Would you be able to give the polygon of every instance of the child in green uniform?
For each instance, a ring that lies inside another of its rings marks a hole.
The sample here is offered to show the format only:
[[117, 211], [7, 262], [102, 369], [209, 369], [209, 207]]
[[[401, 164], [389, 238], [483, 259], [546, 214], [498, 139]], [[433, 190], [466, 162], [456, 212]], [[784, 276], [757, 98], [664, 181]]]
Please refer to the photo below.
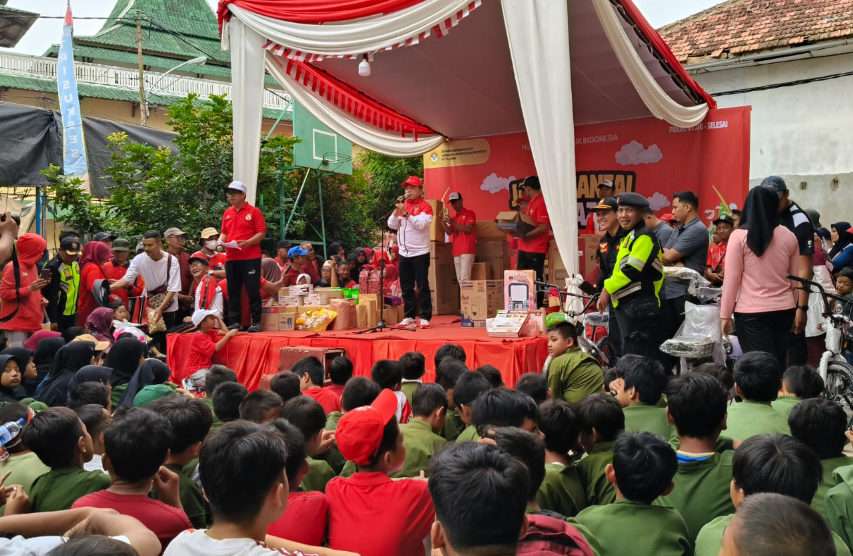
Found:
[[817, 398], [804, 400], [793, 409], [788, 420], [793, 436], [814, 450], [820, 458], [823, 471], [821, 483], [811, 503], [813, 509], [824, 515], [824, 499], [828, 491], [836, 484], [833, 476], [835, 469], [853, 464], [853, 458], [844, 455], [843, 450], [847, 442], [846, 435], [848, 418], [844, 410], [836, 403], [826, 399]]
[[548, 387], [548, 382], [546, 377], [541, 374], [533, 372], [522, 375], [516, 383], [515, 389], [528, 395], [540, 406], [551, 398], [551, 393]]
[[[370, 405], [380, 393], [381, 389], [376, 382], [363, 376], [355, 376], [348, 380], [341, 397], [341, 403], [342, 411], [332, 411], [327, 415], [325, 427], [325, 431], [335, 431], [343, 414], [359, 407]], [[335, 445], [329, 451], [319, 457], [325, 460], [337, 474], [347, 477], [354, 473], [356, 469], [354, 464], [346, 461]]]
[[278, 417], [283, 407], [283, 401], [277, 394], [269, 390], [258, 389], [246, 395], [239, 407], [240, 419], [251, 421], [261, 424], [268, 422]]
[[402, 390], [410, 404], [412, 404], [412, 397], [415, 390], [423, 383], [422, 378], [425, 373], [425, 358], [421, 353], [413, 351], [404, 353], [400, 358], [399, 361], [403, 368], [403, 373]]
[[240, 418], [239, 409], [244, 398], [248, 395], [248, 391], [246, 387], [238, 383], [227, 382], [218, 386], [213, 395], [212, 402], [214, 410], [214, 415], [223, 423], [236, 420]]
[[[441, 435], [449, 442], [454, 442], [465, 427], [459, 416], [458, 411], [453, 394], [453, 390], [458, 379], [465, 373], [470, 371], [463, 362], [454, 357], [447, 356], [438, 363], [436, 367], [436, 377], [435, 382], [444, 388], [448, 398], [449, 405], [444, 429]], [[438, 350], [440, 351], [451, 344], [447, 344]]]
[[173, 435], [165, 467], [178, 475], [180, 498], [183, 509], [195, 528], [202, 529], [208, 526], [210, 518], [210, 508], [199, 486], [185, 470], [187, 464], [198, 457], [202, 442], [210, 431], [212, 423], [212, 414], [202, 400], [185, 396], [169, 396], [160, 398], [149, 404], [146, 408], [166, 418], [170, 424]]
[[538, 424], [540, 415], [539, 408], [530, 397], [518, 391], [504, 388], [494, 388], [479, 395], [472, 405], [472, 422], [479, 435], [483, 432], [484, 427], [515, 427], [538, 434]]
[[735, 365], [735, 387], [737, 395], [744, 399], [741, 403], [729, 405], [727, 423], [727, 436], [739, 440], [745, 440], [755, 435], [770, 434], [790, 434], [790, 430], [785, 416], [772, 408], [771, 404], [777, 397], [782, 384], [782, 372], [775, 357], [766, 352], [751, 352], [742, 356]]
[[733, 451], [717, 452], [716, 448], [721, 431], [725, 428], [727, 401], [727, 395], [721, 384], [709, 374], [690, 373], [671, 380], [667, 390], [668, 404], [667, 415], [677, 430], [679, 444], [677, 450], [678, 470], [673, 480], [675, 487], [670, 494], [659, 499], [656, 503], [676, 508], [684, 518], [693, 541], [704, 525], [714, 518], [731, 514], [734, 510], [730, 495]]
[[657, 407], [667, 383], [667, 376], [660, 362], [652, 358], [635, 355], [624, 355], [618, 364], [624, 373], [623, 378], [615, 380], [611, 387], [615, 391], [616, 397], [623, 409], [625, 420], [625, 431], [630, 432], [650, 432], [668, 440], [674, 435], [672, 425], [667, 421], [666, 410], [662, 407]]
[[580, 422], [579, 442], [587, 454], [578, 464], [578, 472], [586, 490], [588, 505], [609, 504], [617, 498], [614, 486], [606, 477], [606, 469], [613, 459], [613, 446], [616, 439], [624, 430], [624, 414], [620, 405], [611, 395], [596, 394], [583, 399], [576, 407]]
[[771, 403], [772, 407], [787, 417], [791, 414], [791, 410], [802, 400], [820, 397], [824, 389], [824, 383], [819, 374], [812, 367], [798, 366], [792, 366], [787, 369], [783, 375], [782, 387], [776, 400]]
[[433, 383], [428, 383], [420, 386], [414, 393], [412, 407], [413, 419], [407, 423], [401, 425], [400, 429], [406, 449], [405, 463], [401, 469], [389, 475], [393, 478], [418, 477], [421, 472], [427, 472], [431, 458], [448, 442], [436, 433], [443, 430], [447, 407], [447, 395], [441, 387]]
[[580, 426], [578, 415], [568, 403], [562, 400], [552, 400], [540, 405], [540, 431], [544, 434], [545, 454], [545, 476], [536, 496], [536, 501], [542, 509], [552, 511], [571, 518], [587, 506], [585, 489], [569, 452], [578, 450], [578, 441]]
[[457, 381], [453, 389], [453, 395], [459, 417], [466, 427], [457, 438], [456, 442], [475, 441], [479, 439], [476, 428], [472, 423], [471, 415], [473, 402], [483, 393], [491, 389], [492, 387], [488, 380], [480, 373], [475, 371], [462, 374]]
[[[733, 504], [737, 509], [745, 499], [757, 493], [775, 493], [795, 498], [807, 504], [811, 503], [821, 479], [822, 471], [819, 458], [815, 452], [797, 439], [784, 435], [761, 435], [745, 440], [735, 452], [732, 465], [733, 479], [730, 492]], [[724, 534], [734, 518], [734, 514], [714, 519], [703, 527], [696, 538], [695, 556], [717, 556], [722, 548]], [[838, 556], [850, 555], [850, 551], [839, 537], [833, 535]]]
[[853, 465], [838, 468], [834, 471], [832, 483], [834, 486], [827, 493], [824, 498], [825, 516], [833, 532], [841, 538], [848, 547], [853, 546], [853, 497]]
[[[0, 463], [0, 477], [9, 471], [10, 473], [5, 482], [6, 485], [21, 485], [25, 493], [30, 494], [32, 486], [36, 479], [51, 470], [22, 441], [21, 432], [9, 440], [4, 447], [9, 455], [8, 459]], [[0, 410], [0, 424], [16, 421], [23, 419], [28, 423], [35, 414], [30, 408], [23, 404], [16, 402], [7, 402]], [[4, 512], [0, 510], [0, 516]]]
[[218, 386], [226, 382], [239, 383], [235, 371], [220, 364], [213, 364], [205, 376], [204, 393], [202, 400], [211, 412], [213, 420], [212, 429], [218, 428], [222, 423], [214, 412], [213, 405], [213, 394]]
[[300, 377], [294, 373], [289, 371], [283, 371], [274, 376], [270, 381], [270, 390], [279, 395], [284, 404], [291, 399], [302, 395], [301, 382]]
[[324, 492], [328, 482], [335, 477], [335, 472], [327, 462], [314, 457], [329, 450], [334, 439], [334, 435], [325, 431], [326, 415], [322, 405], [314, 399], [307, 396], [299, 396], [288, 401], [281, 410], [281, 415], [301, 431], [305, 439], [305, 450], [308, 455], [308, 459], [310, 471], [302, 482], [302, 490]]
[[722, 556], [753, 556], [762, 555], [785, 556], [820, 555], [838, 553], [834, 547], [834, 540], [825, 520], [816, 512], [803, 502], [783, 495], [768, 493], [754, 495], [743, 501], [723, 537]]
[[23, 430], [22, 441], [51, 470], [35, 480], [30, 493], [32, 511], [39, 512], [69, 509], [77, 499], [88, 494], [108, 488], [111, 483], [109, 476], [99, 471], [85, 471], [83, 467], [85, 462], [91, 460], [93, 453], [92, 439], [81, 420], [72, 410], [62, 407], [53, 407], [35, 415]]
[[673, 555], [692, 556], [693, 548], [686, 524], [676, 509], [652, 505], [654, 500], [671, 492], [673, 488], [672, 480], [677, 470], [677, 458], [669, 444], [661, 438], [648, 432], [623, 433], [614, 443], [612, 464], [606, 466], [606, 479], [614, 485], [617, 494], [615, 503], [587, 508], [568, 521], [584, 526], [595, 538], [602, 555], [665, 556]]
[[563, 399], [570, 403], [577, 403], [587, 396], [593, 394], [603, 392], [604, 384], [604, 374], [596, 359], [581, 350], [577, 342], [577, 331], [572, 323], [563, 322], [548, 327], [548, 347], [549, 353], [552, 358], [548, 371], [548, 385], [554, 399]]

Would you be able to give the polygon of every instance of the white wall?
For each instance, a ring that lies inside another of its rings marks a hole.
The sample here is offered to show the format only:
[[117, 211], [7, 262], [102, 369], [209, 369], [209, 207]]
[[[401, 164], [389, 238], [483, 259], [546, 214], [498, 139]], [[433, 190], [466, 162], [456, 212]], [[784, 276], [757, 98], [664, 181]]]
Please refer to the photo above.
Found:
[[[821, 223], [828, 228], [830, 222], [853, 219], [853, 76], [762, 91], [715, 97], [720, 107], [752, 105], [751, 122], [750, 185], [754, 187], [767, 175], [782, 175], [791, 190], [791, 197], [804, 208], [816, 208], [821, 214]], [[711, 94], [846, 72], [853, 70], [853, 53], [698, 73], [693, 75], [697, 82]]]

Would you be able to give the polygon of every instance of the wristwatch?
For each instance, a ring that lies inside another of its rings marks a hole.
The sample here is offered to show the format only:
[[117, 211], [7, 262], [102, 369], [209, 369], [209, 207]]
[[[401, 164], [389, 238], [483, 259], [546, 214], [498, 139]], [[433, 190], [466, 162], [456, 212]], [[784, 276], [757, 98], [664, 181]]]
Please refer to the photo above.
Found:
[[809, 308], [808, 306], [797, 306], [796, 309], [798, 310], [805, 311], [807, 312]]

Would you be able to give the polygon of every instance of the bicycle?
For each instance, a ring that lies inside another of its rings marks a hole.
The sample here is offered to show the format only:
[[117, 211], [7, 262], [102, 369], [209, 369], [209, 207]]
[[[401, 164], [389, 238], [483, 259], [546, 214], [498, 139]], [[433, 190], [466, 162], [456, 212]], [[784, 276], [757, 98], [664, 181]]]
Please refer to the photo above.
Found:
[[[823, 316], [828, 319], [834, 328], [840, 331], [841, 339], [836, 352], [827, 341], [827, 349], [823, 354], [817, 370], [825, 382], [824, 397], [835, 402], [853, 409], [853, 368], [840, 353], [843, 346], [853, 338], [851, 334], [851, 321], [848, 315], [853, 308], [853, 304], [843, 298], [826, 292], [820, 284], [797, 276], [787, 275], [787, 279], [801, 284], [802, 288], [796, 288], [813, 293], [820, 293], [824, 306]], [[840, 312], [833, 312], [830, 306], [830, 299], [842, 304]]]
[[[566, 312], [569, 322], [574, 321], [577, 332], [579, 346], [584, 352], [594, 356], [604, 370], [616, 365], [616, 349], [608, 337], [609, 327], [609, 313], [597, 313], [596, 306], [600, 293], [590, 296], [569, 292], [549, 283], [536, 281], [536, 285], [544, 287], [536, 291], [547, 293], [555, 289], [560, 297], [561, 307], [564, 305], [566, 298], [570, 296], [586, 301], [581, 312], [571, 311]], [[599, 328], [606, 334], [596, 342], [595, 338]]]

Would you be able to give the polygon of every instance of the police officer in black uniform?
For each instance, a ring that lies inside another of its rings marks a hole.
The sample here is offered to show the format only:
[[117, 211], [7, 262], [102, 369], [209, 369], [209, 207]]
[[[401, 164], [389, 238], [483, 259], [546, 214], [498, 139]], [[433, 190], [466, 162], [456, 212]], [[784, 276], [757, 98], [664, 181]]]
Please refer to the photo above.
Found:
[[[600, 273], [595, 287], [600, 293], [603, 289], [605, 280], [611, 276], [615, 267], [620, 244], [627, 232], [620, 226], [617, 216], [617, 200], [613, 197], [601, 198], [598, 204], [590, 210], [598, 221], [598, 228], [606, 233], [600, 240], [596, 253], [599, 260]], [[611, 305], [608, 310], [609, 316], [609, 324], [608, 337], [614, 347], [617, 357], [622, 355], [622, 338], [614, 309]]]

